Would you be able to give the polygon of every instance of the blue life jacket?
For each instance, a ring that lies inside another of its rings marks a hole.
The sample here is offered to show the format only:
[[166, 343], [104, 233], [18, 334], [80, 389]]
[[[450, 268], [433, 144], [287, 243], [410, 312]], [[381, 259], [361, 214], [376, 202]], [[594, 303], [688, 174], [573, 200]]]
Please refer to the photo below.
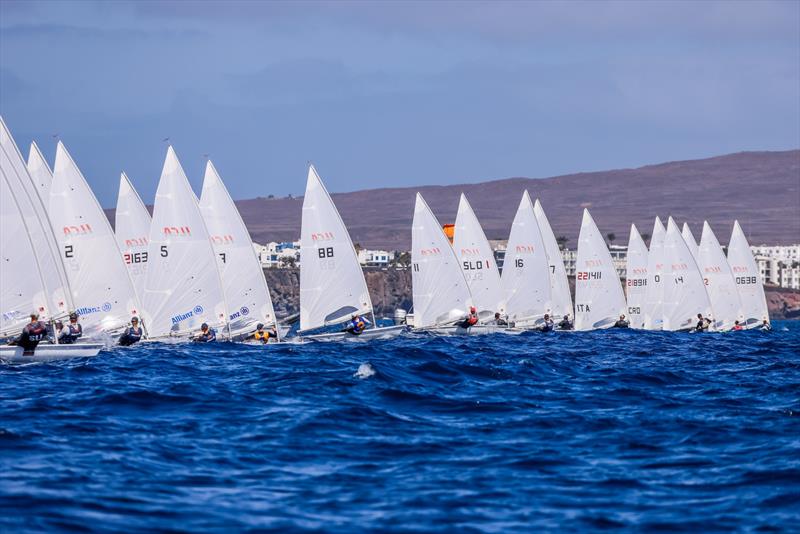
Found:
[[72, 344], [76, 342], [82, 335], [82, 326], [78, 323], [73, 324], [69, 322], [62, 331], [59, 337], [59, 343], [66, 344]]

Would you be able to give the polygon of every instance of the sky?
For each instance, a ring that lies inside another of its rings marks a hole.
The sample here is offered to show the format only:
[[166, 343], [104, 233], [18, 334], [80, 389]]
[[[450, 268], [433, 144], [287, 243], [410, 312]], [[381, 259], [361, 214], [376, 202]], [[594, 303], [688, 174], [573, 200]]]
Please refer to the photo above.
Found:
[[746, 150], [786, 150], [800, 147], [800, 1], [725, 2], [349, 2], [193, 2], [23, 2], [0, 0], [0, 111], [25, 155], [33, 139], [53, 163], [56, 137], [64, 142], [103, 206], [115, 206], [120, 171], [126, 171], [147, 204], [153, 200], [169, 137], [195, 189], [200, 192], [205, 158], [210, 156], [235, 199], [303, 194], [308, 162], [313, 162], [331, 192], [391, 186], [463, 183], [522, 176], [534, 178], [705, 157]]

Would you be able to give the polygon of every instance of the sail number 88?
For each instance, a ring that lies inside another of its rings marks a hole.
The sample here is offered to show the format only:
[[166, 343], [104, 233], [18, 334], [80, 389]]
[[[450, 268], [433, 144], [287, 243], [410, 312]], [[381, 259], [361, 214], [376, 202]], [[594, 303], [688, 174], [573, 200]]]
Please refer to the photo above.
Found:
[[328, 247], [326, 248], [322, 248], [318, 249], [318, 254], [319, 258], [333, 258], [334, 256], [334, 251], [333, 247]]

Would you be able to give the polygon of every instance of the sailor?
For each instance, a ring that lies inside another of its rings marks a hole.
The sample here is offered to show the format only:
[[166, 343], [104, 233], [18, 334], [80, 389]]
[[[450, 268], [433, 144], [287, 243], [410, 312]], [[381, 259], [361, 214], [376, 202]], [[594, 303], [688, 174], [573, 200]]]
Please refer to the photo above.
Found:
[[764, 319], [760, 328], [760, 330], [765, 331], [769, 331], [771, 330], [771, 326], [768, 321], [767, 319]]
[[9, 344], [23, 347], [23, 355], [32, 355], [40, 341], [44, 339], [47, 334], [47, 329], [45, 325], [38, 320], [39, 316], [36, 312], [30, 313], [30, 322], [23, 329], [19, 337]]
[[494, 316], [494, 323], [498, 326], [508, 326], [508, 322], [503, 318], [502, 318], [500, 313], [496, 312]]
[[732, 328], [732, 331], [738, 331], [743, 330], [743, 328], [738, 320], [735, 320], [734, 325]]
[[264, 330], [264, 323], [258, 323], [255, 331], [249, 337], [249, 339], [254, 339], [255, 341], [259, 341], [264, 344], [268, 343], [270, 338], [277, 338], [277, 334], [274, 327], [271, 327], [270, 330]]
[[214, 329], [209, 327], [208, 323], [203, 323], [201, 326], [201, 330], [200, 334], [196, 337], [194, 339], [195, 342], [216, 342], [216, 333]]
[[119, 345], [124, 346], [129, 346], [140, 341], [143, 335], [143, 329], [139, 325], [139, 321], [138, 317], [134, 316], [131, 319], [131, 326], [127, 328], [119, 338]]
[[544, 322], [542, 326], [538, 329], [542, 332], [550, 332], [554, 330], [554, 322], [551, 318], [549, 314], [545, 314], [544, 317]]
[[572, 330], [573, 328], [573, 323], [570, 321], [569, 314], [565, 314], [561, 321], [558, 324], [559, 329], [564, 330]]
[[478, 323], [478, 316], [477, 311], [475, 306], [470, 306], [469, 313], [465, 319], [457, 324], [462, 328], [468, 328]]
[[349, 333], [356, 336], [361, 334], [365, 330], [367, 325], [366, 321], [363, 317], [358, 314], [353, 314], [350, 321], [347, 325], [345, 332]]
[[74, 344], [82, 335], [82, 326], [78, 322], [78, 314], [72, 311], [69, 315], [69, 323], [62, 328], [61, 329], [58, 338], [59, 344]]
[[702, 314], [698, 312], [697, 317], [698, 321], [694, 331], [698, 332], [702, 332], [707, 330], [711, 324], [711, 320], [708, 318], [704, 318]]
[[628, 328], [629, 326], [629, 322], [625, 319], [625, 315], [623, 314], [619, 317], [618, 321], [615, 322], [613, 326], [615, 328]]

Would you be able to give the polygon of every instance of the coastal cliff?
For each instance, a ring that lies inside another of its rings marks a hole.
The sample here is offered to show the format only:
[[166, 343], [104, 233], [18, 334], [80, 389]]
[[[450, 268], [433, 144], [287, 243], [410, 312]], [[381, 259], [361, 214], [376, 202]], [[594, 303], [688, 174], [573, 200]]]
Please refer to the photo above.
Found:
[[[367, 268], [364, 271], [376, 315], [380, 317], [392, 317], [395, 309], [400, 308], [407, 310], [411, 308], [411, 270]], [[281, 318], [297, 313], [299, 309], [299, 269], [265, 269], [264, 273], [270, 289], [277, 316]], [[800, 291], [770, 286], [765, 286], [769, 311], [771, 319], [800, 319]], [[571, 289], [574, 295], [574, 278], [570, 278]]]

